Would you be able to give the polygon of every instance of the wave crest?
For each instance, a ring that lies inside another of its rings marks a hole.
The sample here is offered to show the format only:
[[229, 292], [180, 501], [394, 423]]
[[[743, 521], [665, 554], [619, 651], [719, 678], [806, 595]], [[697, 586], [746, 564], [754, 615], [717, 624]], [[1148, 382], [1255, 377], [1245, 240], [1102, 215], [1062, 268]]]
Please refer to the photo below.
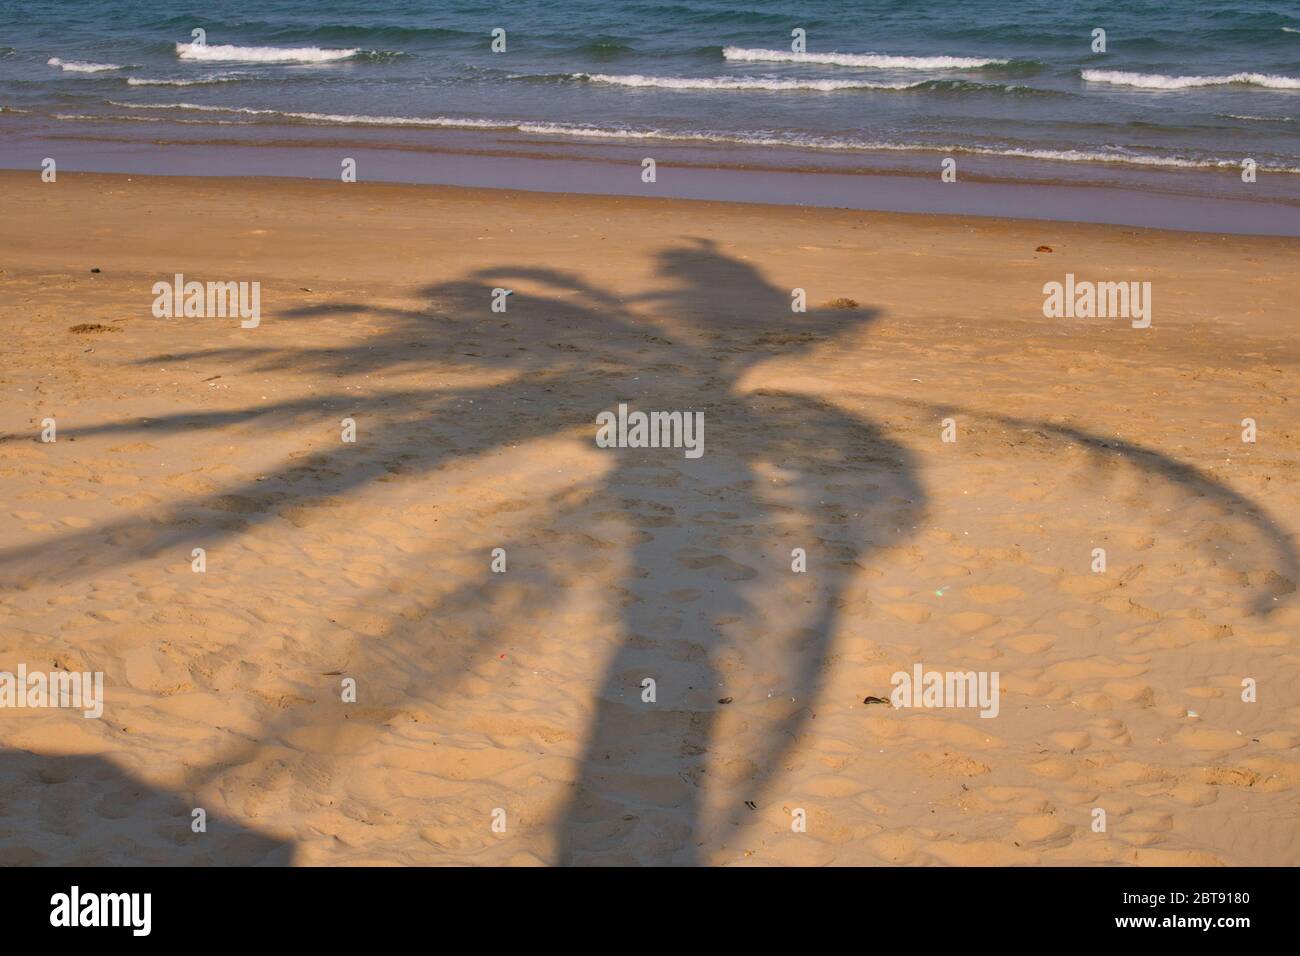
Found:
[[1106, 70], [1082, 70], [1082, 80], [1144, 89], [1175, 90], [1225, 85], [1249, 85], [1272, 89], [1300, 89], [1300, 78], [1296, 78], [1248, 72], [1241, 72], [1229, 75], [1177, 76]]
[[350, 59], [364, 52], [358, 48], [340, 49], [325, 49], [317, 47], [284, 48], [270, 47], [243, 47], [231, 45], [203, 45], [176, 43], [176, 52], [179, 59], [204, 62], [217, 61], [265, 63], [309, 63], [332, 62]]
[[115, 71], [125, 68], [115, 64], [101, 64], [77, 61], [65, 61], [57, 57], [52, 57], [47, 60], [47, 65], [60, 67], [64, 72], [85, 73], [91, 73]]
[[243, 80], [249, 78], [242, 74], [218, 74], [210, 76], [190, 79], [127, 77], [126, 82], [132, 86], [175, 86], [179, 87], [201, 85], [206, 85]]
[[1019, 85], [1010, 85], [954, 79], [928, 79], [897, 82], [839, 79], [815, 79], [768, 77], [742, 77], [692, 78], [651, 76], [638, 74], [622, 75], [575, 73], [539, 76], [517, 75], [512, 79], [554, 81], [573, 80], [635, 88], [653, 88], [675, 90], [786, 92], [793, 91], [835, 92], [860, 90], [929, 92], [954, 94], [971, 93], [994, 93], [1014, 95], [1059, 96], [1060, 92]]
[[826, 92], [867, 89], [900, 90], [921, 86], [925, 82], [907, 83], [880, 83], [858, 80], [821, 80], [761, 77], [690, 78], [653, 76], [637, 74], [621, 75], [574, 73], [571, 78], [594, 83], [637, 88], [653, 88], [682, 90], [784, 91], [815, 91]]
[[728, 46], [723, 49], [723, 59], [745, 62], [782, 62], [847, 66], [889, 69], [972, 69], [1009, 64], [1009, 59], [942, 56], [899, 56], [870, 53], [863, 54], [843, 53], [798, 53], [779, 50], [756, 49]]

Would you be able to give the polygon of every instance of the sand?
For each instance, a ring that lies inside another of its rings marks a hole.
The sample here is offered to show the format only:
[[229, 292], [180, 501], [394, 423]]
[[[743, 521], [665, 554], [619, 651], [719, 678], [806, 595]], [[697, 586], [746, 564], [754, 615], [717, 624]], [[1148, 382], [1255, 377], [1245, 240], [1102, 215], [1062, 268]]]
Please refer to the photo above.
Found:
[[[100, 720], [69, 709], [0, 709], [0, 863], [548, 864], [557, 862], [758, 865], [1299, 864], [1300, 716], [1297, 545], [1300, 242], [1061, 224], [381, 185], [277, 181], [1, 173], [0, 669], [103, 671], [106, 703]], [[228, 318], [154, 318], [152, 284], [173, 277], [261, 282], [262, 320], [251, 330]], [[1045, 319], [1042, 286], [1065, 278], [1152, 282], [1152, 328], [1117, 319]], [[597, 448], [595, 416], [623, 402], [644, 410], [703, 410], [705, 450]], [[891, 675], [914, 668], [999, 674], [999, 710], [890, 707]], [[512, 289], [505, 312], [492, 312], [493, 288]], [[794, 288], [807, 290], [808, 313], [791, 313]]]

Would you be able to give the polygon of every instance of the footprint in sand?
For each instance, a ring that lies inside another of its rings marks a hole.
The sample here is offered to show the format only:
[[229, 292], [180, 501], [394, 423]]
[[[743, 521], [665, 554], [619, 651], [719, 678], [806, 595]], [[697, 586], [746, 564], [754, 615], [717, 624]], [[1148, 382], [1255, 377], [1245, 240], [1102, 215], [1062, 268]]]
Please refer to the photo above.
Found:
[[1057, 586], [1062, 593], [1074, 596], [1084, 596], [1097, 594], [1114, 589], [1119, 585], [1118, 579], [1102, 574], [1084, 574], [1068, 576], [1058, 581]]
[[911, 603], [891, 603], [880, 605], [881, 609], [899, 619], [912, 624], [921, 624], [928, 620], [931, 614], [930, 609], [921, 604]]
[[1103, 718], [1090, 722], [1089, 727], [1092, 733], [1099, 737], [1104, 739], [1117, 746], [1127, 746], [1131, 744], [1131, 737], [1126, 726], [1122, 721], [1112, 718]]
[[1246, 746], [1250, 741], [1245, 735], [1225, 730], [1219, 730], [1202, 726], [1188, 726], [1177, 732], [1173, 739], [1181, 745], [1190, 749], [1201, 751], [1223, 752], [1239, 749]]
[[968, 611], [949, 615], [944, 620], [945, 624], [964, 634], [970, 634], [1000, 622], [1001, 618], [984, 612]]
[[1058, 619], [1063, 625], [1076, 629], [1086, 629], [1096, 627], [1100, 622], [1096, 616], [1086, 612], [1077, 610], [1069, 610], [1058, 615]]
[[1006, 585], [980, 585], [962, 589], [961, 595], [979, 604], [997, 604], [1025, 597], [1024, 593], [1020, 588]]
[[1149, 846], [1165, 841], [1169, 832], [1173, 827], [1173, 815], [1166, 813], [1135, 813], [1124, 818], [1122, 826], [1117, 828], [1115, 833], [1120, 840], [1133, 846]]
[[1126, 703], [1136, 704], [1140, 708], [1148, 708], [1155, 705], [1155, 696], [1153, 688], [1145, 681], [1138, 679], [1131, 680], [1112, 680], [1103, 685], [1101, 689], [1103, 693]]
[[1021, 653], [1029, 655], [1039, 655], [1054, 645], [1055, 640], [1052, 636], [1044, 634], [1023, 634], [1004, 640], [1003, 644]]
[[1038, 848], [1050, 846], [1062, 846], [1070, 841], [1075, 830], [1073, 826], [1051, 814], [1042, 814], [1022, 817], [1013, 829], [1014, 841], [1022, 846], [1032, 846]]
[[1050, 735], [1051, 742], [1062, 749], [1072, 753], [1089, 748], [1092, 742], [1090, 735], [1080, 731], [1062, 731]]
[[678, 562], [692, 570], [721, 569], [723, 579], [730, 581], [738, 581], [754, 579], [758, 574], [754, 568], [734, 561], [723, 555], [717, 555], [693, 556], [678, 555]]

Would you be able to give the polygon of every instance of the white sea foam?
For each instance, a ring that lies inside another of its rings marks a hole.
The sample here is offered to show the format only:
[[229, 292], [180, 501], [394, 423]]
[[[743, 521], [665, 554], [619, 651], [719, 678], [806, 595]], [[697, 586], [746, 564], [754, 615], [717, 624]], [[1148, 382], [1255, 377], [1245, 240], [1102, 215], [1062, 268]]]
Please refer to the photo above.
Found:
[[112, 119], [113, 120], [147, 122], [155, 122], [159, 121], [150, 117], [110, 116], [86, 114], [53, 113], [55, 119], [66, 121], [100, 121]]
[[231, 45], [203, 45], [176, 43], [176, 53], [180, 59], [198, 61], [228, 61], [270, 63], [311, 63], [330, 62], [348, 59], [360, 53], [360, 49], [325, 49], [314, 47], [290, 48], [262, 47], [243, 47]]
[[1172, 76], [1108, 70], [1083, 70], [1081, 75], [1085, 81], [1112, 84], [1144, 89], [1175, 90], [1237, 84], [1256, 86], [1271, 89], [1300, 89], [1300, 78], [1248, 72], [1243, 72], [1227, 75], [1206, 75]]
[[271, 113], [277, 112], [272, 110], [262, 110], [240, 107], [230, 107], [210, 106], [183, 102], [179, 103], [141, 104], [109, 100], [109, 104], [115, 106], [134, 109], [175, 109], [220, 112]]
[[120, 70], [125, 67], [114, 64], [101, 64], [77, 61], [65, 61], [57, 57], [52, 57], [47, 60], [47, 65], [60, 67], [64, 72], [85, 73], [94, 73]]
[[1292, 123], [1296, 122], [1296, 118], [1283, 116], [1269, 116], [1246, 114], [1239, 114], [1227, 113], [1229, 114], [1218, 114], [1223, 117], [1247, 121], [1269, 122]]
[[[732, 144], [755, 147], [776, 147], [869, 152], [878, 151], [960, 153], [1065, 162], [1106, 163], [1179, 168], [1234, 168], [1240, 166], [1240, 159], [1203, 159], [1116, 152], [898, 143], [894, 142], [830, 138], [799, 134], [776, 136], [766, 133], [663, 130], [595, 127], [559, 122], [516, 121], [450, 117], [399, 117], [283, 111], [248, 107], [223, 107], [186, 103], [139, 104], [109, 101], [111, 105], [133, 109], [181, 110], [275, 116], [333, 125], [419, 126], [433, 128], [500, 129], [534, 134], [603, 139], [667, 140]], [[1300, 174], [1300, 167], [1259, 167], [1267, 171]]]
[[416, 126], [462, 128], [505, 129], [518, 128], [518, 124], [512, 122], [448, 117], [409, 117], [375, 116], [356, 114], [330, 114], [314, 112], [282, 111], [278, 110], [246, 107], [222, 107], [184, 102], [151, 104], [129, 103], [109, 100], [110, 105], [132, 109], [171, 110], [182, 110], [253, 115], [267, 115], [339, 125]]
[[888, 69], [970, 69], [1009, 63], [1007, 59], [942, 56], [899, 56], [871, 53], [860, 54], [848, 53], [798, 53], [780, 50], [757, 49], [726, 46], [723, 50], [724, 59], [735, 61], [756, 62], [783, 62], [834, 65]]
[[197, 78], [187, 79], [127, 77], [126, 81], [130, 86], [182, 86], [205, 85], [236, 81], [246, 78], [244, 74], [218, 74]]
[[857, 80], [822, 80], [764, 77], [687, 78], [640, 75], [619, 75], [574, 73], [571, 77], [595, 83], [634, 87], [657, 88], [673, 90], [789, 91], [814, 91], [827, 92], [864, 89], [899, 90], [912, 88], [923, 85], [925, 81], [910, 83], [880, 83]]
[[53, 113], [55, 119], [67, 121], [81, 121], [104, 122], [110, 121], [121, 122], [127, 121], [155, 123], [165, 122], [196, 125], [215, 125], [219, 126], [236, 125], [252, 125], [252, 121], [212, 119], [179, 119], [167, 117], [147, 117], [112, 114], [81, 114]]

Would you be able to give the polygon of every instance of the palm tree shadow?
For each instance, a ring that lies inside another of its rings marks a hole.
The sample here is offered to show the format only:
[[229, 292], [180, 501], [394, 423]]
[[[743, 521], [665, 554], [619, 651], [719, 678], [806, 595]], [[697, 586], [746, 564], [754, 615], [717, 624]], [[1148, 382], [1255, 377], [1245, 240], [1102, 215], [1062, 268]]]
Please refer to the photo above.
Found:
[[[595, 699], [577, 776], [557, 825], [557, 859], [574, 864], [699, 862], [723, 850], [772, 790], [815, 701], [840, 614], [858, 569], [874, 550], [895, 544], [917, 524], [927, 505], [914, 457], [877, 425], [803, 394], [746, 390], [745, 376], [757, 363], [849, 341], [877, 318], [874, 310], [791, 312], [789, 293], [707, 241], [689, 240], [656, 256], [662, 288], [626, 300], [556, 269], [521, 267], [486, 270], [420, 290], [429, 308], [412, 310], [349, 303], [303, 308], [288, 318], [303, 321], [341, 310], [383, 318], [383, 329], [348, 348], [229, 349], [214, 356], [262, 372], [295, 367], [338, 379], [359, 372], [440, 372], [452, 367], [509, 376], [486, 385], [420, 384], [363, 397], [336, 390], [271, 405], [74, 430], [72, 434], [183, 433], [228, 424], [280, 425], [327, 405], [367, 423], [368, 446], [312, 451], [261, 477], [190, 498], [154, 520], [131, 517], [38, 546], [0, 550], [0, 571], [63, 581], [108, 570], [122, 561], [223, 542], [295, 508], [359, 492], [390, 475], [432, 476], [454, 461], [584, 427], [594, 436], [596, 415], [625, 402], [641, 410], [704, 412], [705, 452], [694, 460], [678, 449], [604, 449], [614, 462], [587, 505], [591, 513], [620, 513], [635, 534], [627, 551], [630, 598], [618, 606], [620, 641], [611, 652]], [[456, 663], [484, 654], [493, 634], [485, 623], [456, 654], [444, 654], [433, 625], [396, 621], [383, 640], [369, 640], [349, 671], [365, 683], [398, 687], [408, 696], [430, 695], [456, 679]], [[263, 745], [303, 719], [344, 721], [341, 707], [268, 719], [257, 743], [225, 752], [195, 774], [196, 790], [256, 756]], [[1197, 494], [1224, 495], [1216, 481], [1147, 449], [1124, 448], [1137, 466]], [[482, 596], [487, 567], [434, 610], [457, 615]], [[544, 289], [512, 295], [508, 313], [483, 318], [492, 288], [513, 282]], [[1267, 517], [1258, 518], [1286, 568], [1296, 566], [1289, 544]], [[537, 582], [541, 590], [562, 587], [568, 565], [562, 560]], [[508, 541], [512, 554], [545, 533], [535, 529]], [[806, 556], [807, 574], [792, 569], [795, 548]], [[643, 699], [646, 679], [654, 681], [654, 700]], [[238, 520], [229, 520], [229, 503], [239, 503]]]
[[[792, 314], [789, 293], [768, 283], [757, 270], [698, 240], [695, 246], [664, 250], [657, 259], [667, 289], [638, 299], [675, 318], [674, 346], [656, 375], [642, 377], [635, 394], [619, 396], [646, 410], [704, 412], [706, 451], [695, 461], [660, 449], [620, 449], [608, 486], [646, 526], [631, 555], [632, 573], [645, 581], [623, 615], [622, 639], [602, 683], [577, 781], [560, 824], [558, 858], [569, 864], [636, 863], [691, 865], [719, 846], [770, 788], [815, 699], [845, 584], [869, 549], [890, 544], [926, 505], [910, 455], [873, 426], [802, 395], [742, 392], [741, 377], [756, 362], [844, 337], [873, 320], [874, 312]], [[744, 725], [717, 754], [722, 706]], [[801, 586], [792, 560], [797, 547], [811, 568]], [[788, 606], [793, 591], [803, 599], [796, 612]]]
[[0, 865], [102, 866], [119, 865], [284, 865], [292, 863], [294, 844], [259, 832], [213, 812], [204, 811], [199, 827], [194, 811], [203, 805], [143, 782], [101, 757], [88, 755], [47, 756], [24, 751], [0, 750], [0, 800], [6, 825], [0, 838]]
[[[574, 796], [559, 826], [559, 860], [583, 863], [616, 857], [663, 862], [691, 862], [705, 830], [697, 794], [710, 748], [720, 673], [774, 675], [781, 691], [739, 704], [750, 708], [745, 794], [761, 794], [806, 717], [835, 621], [838, 591], [862, 554], [869, 526], [898, 526], [898, 508], [924, 506], [907, 454], [877, 431], [821, 402], [775, 392], [753, 397], [738, 391], [738, 379], [758, 358], [789, 354], [844, 335], [874, 318], [874, 312], [791, 314], [788, 297], [751, 268], [703, 247], [664, 252], [659, 273], [673, 287], [649, 301], [675, 321], [666, 325], [630, 313], [615, 298], [567, 274], [535, 268], [493, 270], [423, 292], [433, 302], [482, 303], [493, 284], [523, 280], [555, 290], [578, 290], [602, 308], [548, 303], [546, 316], [536, 316], [538, 341], [562, 357], [532, 364], [526, 384], [472, 392], [474, 406], [519, 408], [517, 437], [550, 433], [585, 422], [593, 431], [597, 412], [625, 400], [652, 410], [704, 410], [710, 440], [704, 457], [691, 461], [678, 449], [609, 449], [617, 462], [588, 506], [592, 515], [621, 510], [639, 534], [631, 550], [633, 600], [622, 619], [622, 639], [602, 683]], [[427, 673], [432, 636], [413, 626], [394, 629], [348, 672], [363, 674], [367, 685], [405, 685], [401, 694], [437, 695], [456, 675]], [[771, 550], [771, 539], [794, 535], [793, 544], [811, 552], [816, 581], [798, 614], [774, 628], [770, 595], [792, 577], [790, 553]], [[628, 727], [619, 701], [630, 673], [658, 675], [664, 696]], [[193, 778], [197, 790], [232, 766], [253, 760], [264, 744], [242, 745]], [[672, 808], [671, 822], [647, 819], [637, 832], [609, 833], [646, 802]], [[482, 599], [484, 580], [475, 580], [443, 599], [438, 616], [465, 611], [467, 599]], [[610, 740], [637, 738], [624, 766], [611, 762]], [[771, 498], [756, 470], [763, 466], [780, 475], [780, 503]], [[438, 657], [463, 659], [483, 649], [438, 647]], [[526, 315], [543, 301], [521, 295], [511, 309]], [[267, 728], [263, 738], [279, 737], [302, 714]], [[834, 483], [859, 482], [845, 505], [829, 500], [846, 492]], [[775, 309], [790, 328], [773, 335], [769, 318]], [[708, 595], [683, 608], [682, 590]], [[753, 552], [768, 549], [769, 561], [754, 567]], [[892, 532], [874, 535], [873, 545], [894, 539]], [[743, 801], [721, 797], [722, 804], [743, 809]], [[555, 592], [563, 576], [539, 590]], [[527, 546], [505, 542], [513, 555]]]

